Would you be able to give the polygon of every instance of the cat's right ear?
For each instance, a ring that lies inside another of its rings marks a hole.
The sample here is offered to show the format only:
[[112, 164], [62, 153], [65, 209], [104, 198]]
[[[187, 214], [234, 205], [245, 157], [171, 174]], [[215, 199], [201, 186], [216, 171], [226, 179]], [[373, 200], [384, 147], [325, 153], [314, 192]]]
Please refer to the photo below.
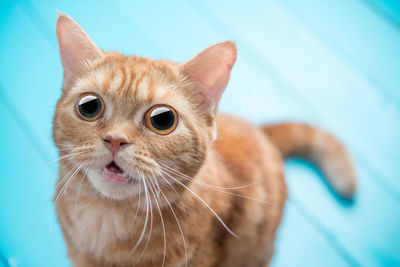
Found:
[[95, 44], [85, 32], [74, 20], [64, 13], [59, 13], [57, 21], [57, 36], [62, 64], [64, 71], [64, 88], [72, 83], [74, 77], [80, 74], [88, 65], [88, 63], [104, 56], [104, 53]]

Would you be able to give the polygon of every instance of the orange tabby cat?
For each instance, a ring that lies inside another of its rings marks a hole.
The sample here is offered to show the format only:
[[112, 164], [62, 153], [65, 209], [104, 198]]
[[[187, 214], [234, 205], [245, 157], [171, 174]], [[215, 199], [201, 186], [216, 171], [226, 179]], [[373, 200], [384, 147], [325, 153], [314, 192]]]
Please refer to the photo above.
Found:
[[286, 188], [283, 177], [282, 156], [301, 156], [314, 162], [321, 168], [328, 181], [339, 194], [347, 198], [351, 197], [355, 189], [355, 179], [349, 157], [342, 145], [333, 137], [320, 129], [297, 123], [291, 123], [258, 127], [234, 116], [218, 115], [217, 110], [218, 102], [227, 83], [236, 58], [236, 48], [233, 42], [223, 42], [207, 48], [186, 63], [180, 64], [164, 60], [154, 60], [112, 52], [104, 52], [95, 45], [77, 23], [64, 14], [60, 14], [57, 23], [57, 34], [64, 73], [63, 94], [57, 105], [54, 121], [53, 136], [61, 157], [60, 178], [57, 185], [55, 203], [70, 258], [74, 266], [267, 266], [273, 252], [275, 233], [281, 218], [286, 196]]

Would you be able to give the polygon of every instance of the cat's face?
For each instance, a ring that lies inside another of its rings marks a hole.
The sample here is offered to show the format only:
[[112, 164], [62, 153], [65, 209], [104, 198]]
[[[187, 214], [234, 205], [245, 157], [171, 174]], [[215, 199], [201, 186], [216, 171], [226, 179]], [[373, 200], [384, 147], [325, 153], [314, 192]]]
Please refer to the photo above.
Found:
[[[64, 71], [63, 95], [58, 103], [54, 119], [53, 134], [56, 145], [72, 166], [83, 171], [95, 190], [112, 199], [124, 199], [135, 196], [143, 189], [142, 178], [148, 182], [165, 186], [174, 182], [168, 175], [174, 170], [191, 177], [197, 172], [205, 159], [207, 149], [214, 139], [215, 126], [214, 121], [217, 103], [229, 77], [229, 72], [236, 56], [234, 45], [230, 43], [225, 43], [212, 47], [185, 64], [177, 64], [166, 61], [156, 61], [132, 56], [126, 57], [117, 53], [106, 53], [98, 49], [78, 25], [71, 18], [61, 14], [58, 19], [57, 32]], [[229, 50], [230, 60], [218, 59], [219, 54], [224, 55], [225, 50]], [[222, 65], [222, 71], [217, 65]]]
[[201, 166], [207, 146], [210, 141], [213, 125], [208, 123], [203, 112], [196, 107], [192, 100], [194, 96], [186, 93], [190, 88], [180, 76], [174, 64], [112, 54], [106, 56], [87, 70], [70, 89], [66, 90], [58, 104], [54, 121], [54, 137], [56, 144], [61, 144], [60, 148], [73, 147], [69, 153], [86, 152], [69, 159], [76, 166], [81, 165], [94, 187], [106, 196], [114, 198], [124, 198], [138, 193], [138, 182], [142, 176], [160, 180], [160, 169], [164, 169], [163, 164], [189, 175], [189, 171], [193, 173]]

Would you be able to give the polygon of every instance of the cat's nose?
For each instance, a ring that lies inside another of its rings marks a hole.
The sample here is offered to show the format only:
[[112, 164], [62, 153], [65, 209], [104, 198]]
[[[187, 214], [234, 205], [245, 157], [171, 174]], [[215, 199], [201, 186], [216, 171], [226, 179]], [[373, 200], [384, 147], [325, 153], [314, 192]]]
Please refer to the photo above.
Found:
[[116, 137], [108, 136], [103, 139], [103, 140], [106, 146], [113, 154], [114, 155], [120, 150], [125, 147], [131, 144], [125, 139]]

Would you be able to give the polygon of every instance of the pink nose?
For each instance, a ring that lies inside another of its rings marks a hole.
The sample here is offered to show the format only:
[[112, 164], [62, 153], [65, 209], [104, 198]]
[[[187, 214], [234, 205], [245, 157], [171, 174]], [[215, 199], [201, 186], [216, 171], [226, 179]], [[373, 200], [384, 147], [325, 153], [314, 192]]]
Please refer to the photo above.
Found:
[[123, 138], [117, 138], [109, 136], [107, 136], [104, 140], [104, 142], [106, 146], [112, 153], [114, 155], [120, 150], [125, 147], [131, 144], [125, 139]]

